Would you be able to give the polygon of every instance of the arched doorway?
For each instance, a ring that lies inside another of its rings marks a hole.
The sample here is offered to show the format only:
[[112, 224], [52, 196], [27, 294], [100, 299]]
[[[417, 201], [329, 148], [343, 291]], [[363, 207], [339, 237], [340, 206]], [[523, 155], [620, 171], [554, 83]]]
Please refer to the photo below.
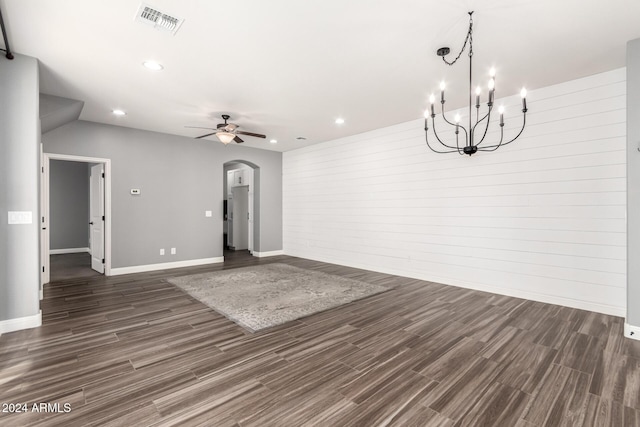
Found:
[[224, 249], [232, 251], [248, 251], [250, 255], [259, 250], [259, 220], [260, 216], [259, 195], [259, 167], [251, 162], [239, 159], [227, 162], [223, 165], [224, 225]]

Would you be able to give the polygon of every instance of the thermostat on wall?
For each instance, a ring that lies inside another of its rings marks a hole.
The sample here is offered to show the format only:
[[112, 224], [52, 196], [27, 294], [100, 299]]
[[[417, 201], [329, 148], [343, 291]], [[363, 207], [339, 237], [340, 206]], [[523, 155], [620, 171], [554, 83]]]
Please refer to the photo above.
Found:
[[130, 192], [133, 195], [140, 195], [141, 193], [140, 189], [131, 189]]

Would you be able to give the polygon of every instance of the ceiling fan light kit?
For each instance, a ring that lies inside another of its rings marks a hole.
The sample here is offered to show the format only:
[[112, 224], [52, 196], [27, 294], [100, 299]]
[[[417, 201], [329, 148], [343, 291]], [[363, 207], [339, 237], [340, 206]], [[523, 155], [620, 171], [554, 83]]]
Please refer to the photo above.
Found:
[[[468, 127], [460, 124], [461, 118], [458, 113], [454, 118], [453, 123], [445, 115], [445, 82], [440, 83], [441, 118], [445, 123], [453, 128], [455, 136], [455, 145], [448, 144], [442, 141], [436, 130], [435, 96], [432, 94], [429, 99], [430, 108], [425, 111], [425, 123], [424, 127], [426, 143], [431, 150], [437, 153], [457, 153], [461, 155], [471, 155], [479, 151], [493, 151], [514, 141], [522, 134], [526, 124], [527, 105], [526, 100], [526, 88], [521, 90], [523, 119], [522, 126], [518, 134], [512, 139], [504, 143], [504, 107], [499, 108], [500, 140], [489, 145], [482, 145], [485, 141], [494, 105], [495, 91], [495, 69], [491, 68], [488, 86], [487, 109], [486, 113], [480, 114], [481, 105], [480, 100], [482, 89], [478, 86], [475, 92], [475, 106], [473, 102], [472, 60], [473, 56], [473, 11], [469, 13], [469, 26], [466, 38], [460, 52], [454, 60], [450, 62], [444, 57], [451, 52], [448, 47], [443, 47], [437, 50], [437, 54], [449, 66], [455, 64], [469, 43], [469, 90]], [[429, 118], [431, 118], [431, 124], [433, 135], [439, 144], [436, 150], [429, 141]], [[464, 147], [460, 143], [460, 133], [464, 133]], [[476, 111], [474, 124], [472, 113], [474, 106]], [[478, 141], [477, 135], [481, 135]]]
[[218, 132], [214, 135], [218, 138], [218, 140], [224, 144], [228, 144], [234, 140], [236, 136], [232, 133], [228, 132]]

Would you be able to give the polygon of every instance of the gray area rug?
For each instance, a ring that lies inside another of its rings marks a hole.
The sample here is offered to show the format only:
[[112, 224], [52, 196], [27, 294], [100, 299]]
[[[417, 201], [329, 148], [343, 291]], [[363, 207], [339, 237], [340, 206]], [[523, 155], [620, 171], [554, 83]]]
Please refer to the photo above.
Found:
[[167, 279], [170, 283], [178, 286], [194, 297], [250, 331], [254, 332], [348, 303], [372, 295], [386, 291], [386, 287], [283, 264], [276, 263], [179, 277]]

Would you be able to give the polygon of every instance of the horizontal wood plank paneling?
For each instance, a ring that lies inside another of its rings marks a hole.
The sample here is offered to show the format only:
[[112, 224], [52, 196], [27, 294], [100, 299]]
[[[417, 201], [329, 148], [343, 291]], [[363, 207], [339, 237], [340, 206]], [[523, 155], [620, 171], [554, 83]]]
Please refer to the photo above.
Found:
[[[285, 254], [528, 298], [624, 316], [626, 281], [626, 105], [626, 69], [620, 69], [529, 92], [528, 126], [519, 140], [492, 153], [479, 153], [471, 157], [433, 154], [425, 145], [422, 119], [283, 153], [284, 229]], [[505, 134], [516, 133], [520, 122], [518, 96], [496, 101], [507, 106]], [[497, 130], [491, 127], [486, 138], [496, 138]]]

